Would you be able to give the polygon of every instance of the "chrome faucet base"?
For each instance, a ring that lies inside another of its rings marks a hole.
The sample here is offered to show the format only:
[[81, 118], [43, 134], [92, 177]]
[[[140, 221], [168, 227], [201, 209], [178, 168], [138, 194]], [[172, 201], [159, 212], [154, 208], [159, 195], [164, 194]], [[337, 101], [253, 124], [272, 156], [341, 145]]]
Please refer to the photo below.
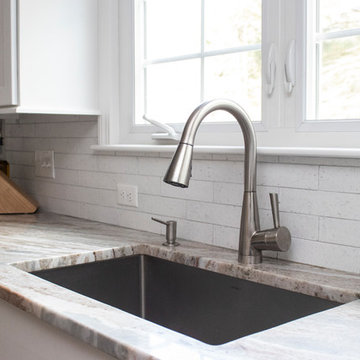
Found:
[[180, 245], [179, 243], [175, 242], [173, 243], [165, 242], [161, 245], [168, 247], [175, 247]]
[[258, 264], [262, 262], [262, 255], [261, 253], [258, 255], [250, 255], [248, 256], [239, 254], [238, 258], [238, 262], [242, 264], [249, 265]]

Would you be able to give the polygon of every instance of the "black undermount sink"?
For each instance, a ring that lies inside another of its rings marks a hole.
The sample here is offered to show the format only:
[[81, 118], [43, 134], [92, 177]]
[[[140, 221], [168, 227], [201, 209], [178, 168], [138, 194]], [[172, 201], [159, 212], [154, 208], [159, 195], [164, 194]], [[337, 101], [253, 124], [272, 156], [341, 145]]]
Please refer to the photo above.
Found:
[[56, 284], [176, 331], [213, 345], [217, 345], [294, 320], [307, 315], [334, 307], [340, 304], [318, 298], [260, 284], [144, 255], [138, 255], [121, 258], [34, 272], [33, 274]]

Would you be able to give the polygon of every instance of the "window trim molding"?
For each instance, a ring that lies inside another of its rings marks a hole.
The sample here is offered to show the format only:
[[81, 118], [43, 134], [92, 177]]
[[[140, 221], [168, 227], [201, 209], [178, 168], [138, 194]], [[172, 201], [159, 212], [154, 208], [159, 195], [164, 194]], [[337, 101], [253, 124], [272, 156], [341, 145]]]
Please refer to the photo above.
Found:
[[[321, 148], [313, 147], [265, 147], [259, 146], [257, 149], [257, 155], [274, 156], [304, 157], [319, 158], [360, 159], [360, 148], [337, 148], [325, 147]], [[114, 154], [112, 155], [127, 153], [137, 153], [141, 156], [142, 153], [164, 153], [173, 154], [178, 146], [176, 145], [159, 145], [137, 144], [114, 144], [112, 145], [92, 145], [91, 149], [96, 152], [106, 152]], [[211, 154], [234, 155], [242, 155], [244, 152], [244, 146], [216, 146], [194, 145], [194, 154]]]

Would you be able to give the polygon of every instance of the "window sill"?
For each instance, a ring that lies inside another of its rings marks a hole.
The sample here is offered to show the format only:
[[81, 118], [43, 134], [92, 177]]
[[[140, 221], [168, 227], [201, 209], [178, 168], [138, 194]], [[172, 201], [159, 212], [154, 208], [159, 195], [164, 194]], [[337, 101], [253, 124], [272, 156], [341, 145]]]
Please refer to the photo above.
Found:
[[[302, 147], [258, 147], [256, 152], [260, 155], [291, 156], [319, 157], [338, 158], [360, 158], [360, 148], [324, 148]], [[115, 145], [94, 145], [90, 148], [95, 151], [125, 153], [130, 152], [134, 153], [135, 152], [173, 153], [176, 149], [177, 145], [153, 145], [131, 144], [119, 144]], [[242, 154], [244, 150], [243, 146], [195, 146], [194, 150], [195, 153], [218, 154]]]

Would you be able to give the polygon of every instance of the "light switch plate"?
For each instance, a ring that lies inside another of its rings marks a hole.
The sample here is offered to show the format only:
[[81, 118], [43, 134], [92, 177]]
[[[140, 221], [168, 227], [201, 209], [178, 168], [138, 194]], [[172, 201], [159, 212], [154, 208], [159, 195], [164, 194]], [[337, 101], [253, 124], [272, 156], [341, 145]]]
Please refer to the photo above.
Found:
[[50, 150], [46, 151], [35, 151], [35, 176], [55, 179], [54, 157], [54, 151]]

